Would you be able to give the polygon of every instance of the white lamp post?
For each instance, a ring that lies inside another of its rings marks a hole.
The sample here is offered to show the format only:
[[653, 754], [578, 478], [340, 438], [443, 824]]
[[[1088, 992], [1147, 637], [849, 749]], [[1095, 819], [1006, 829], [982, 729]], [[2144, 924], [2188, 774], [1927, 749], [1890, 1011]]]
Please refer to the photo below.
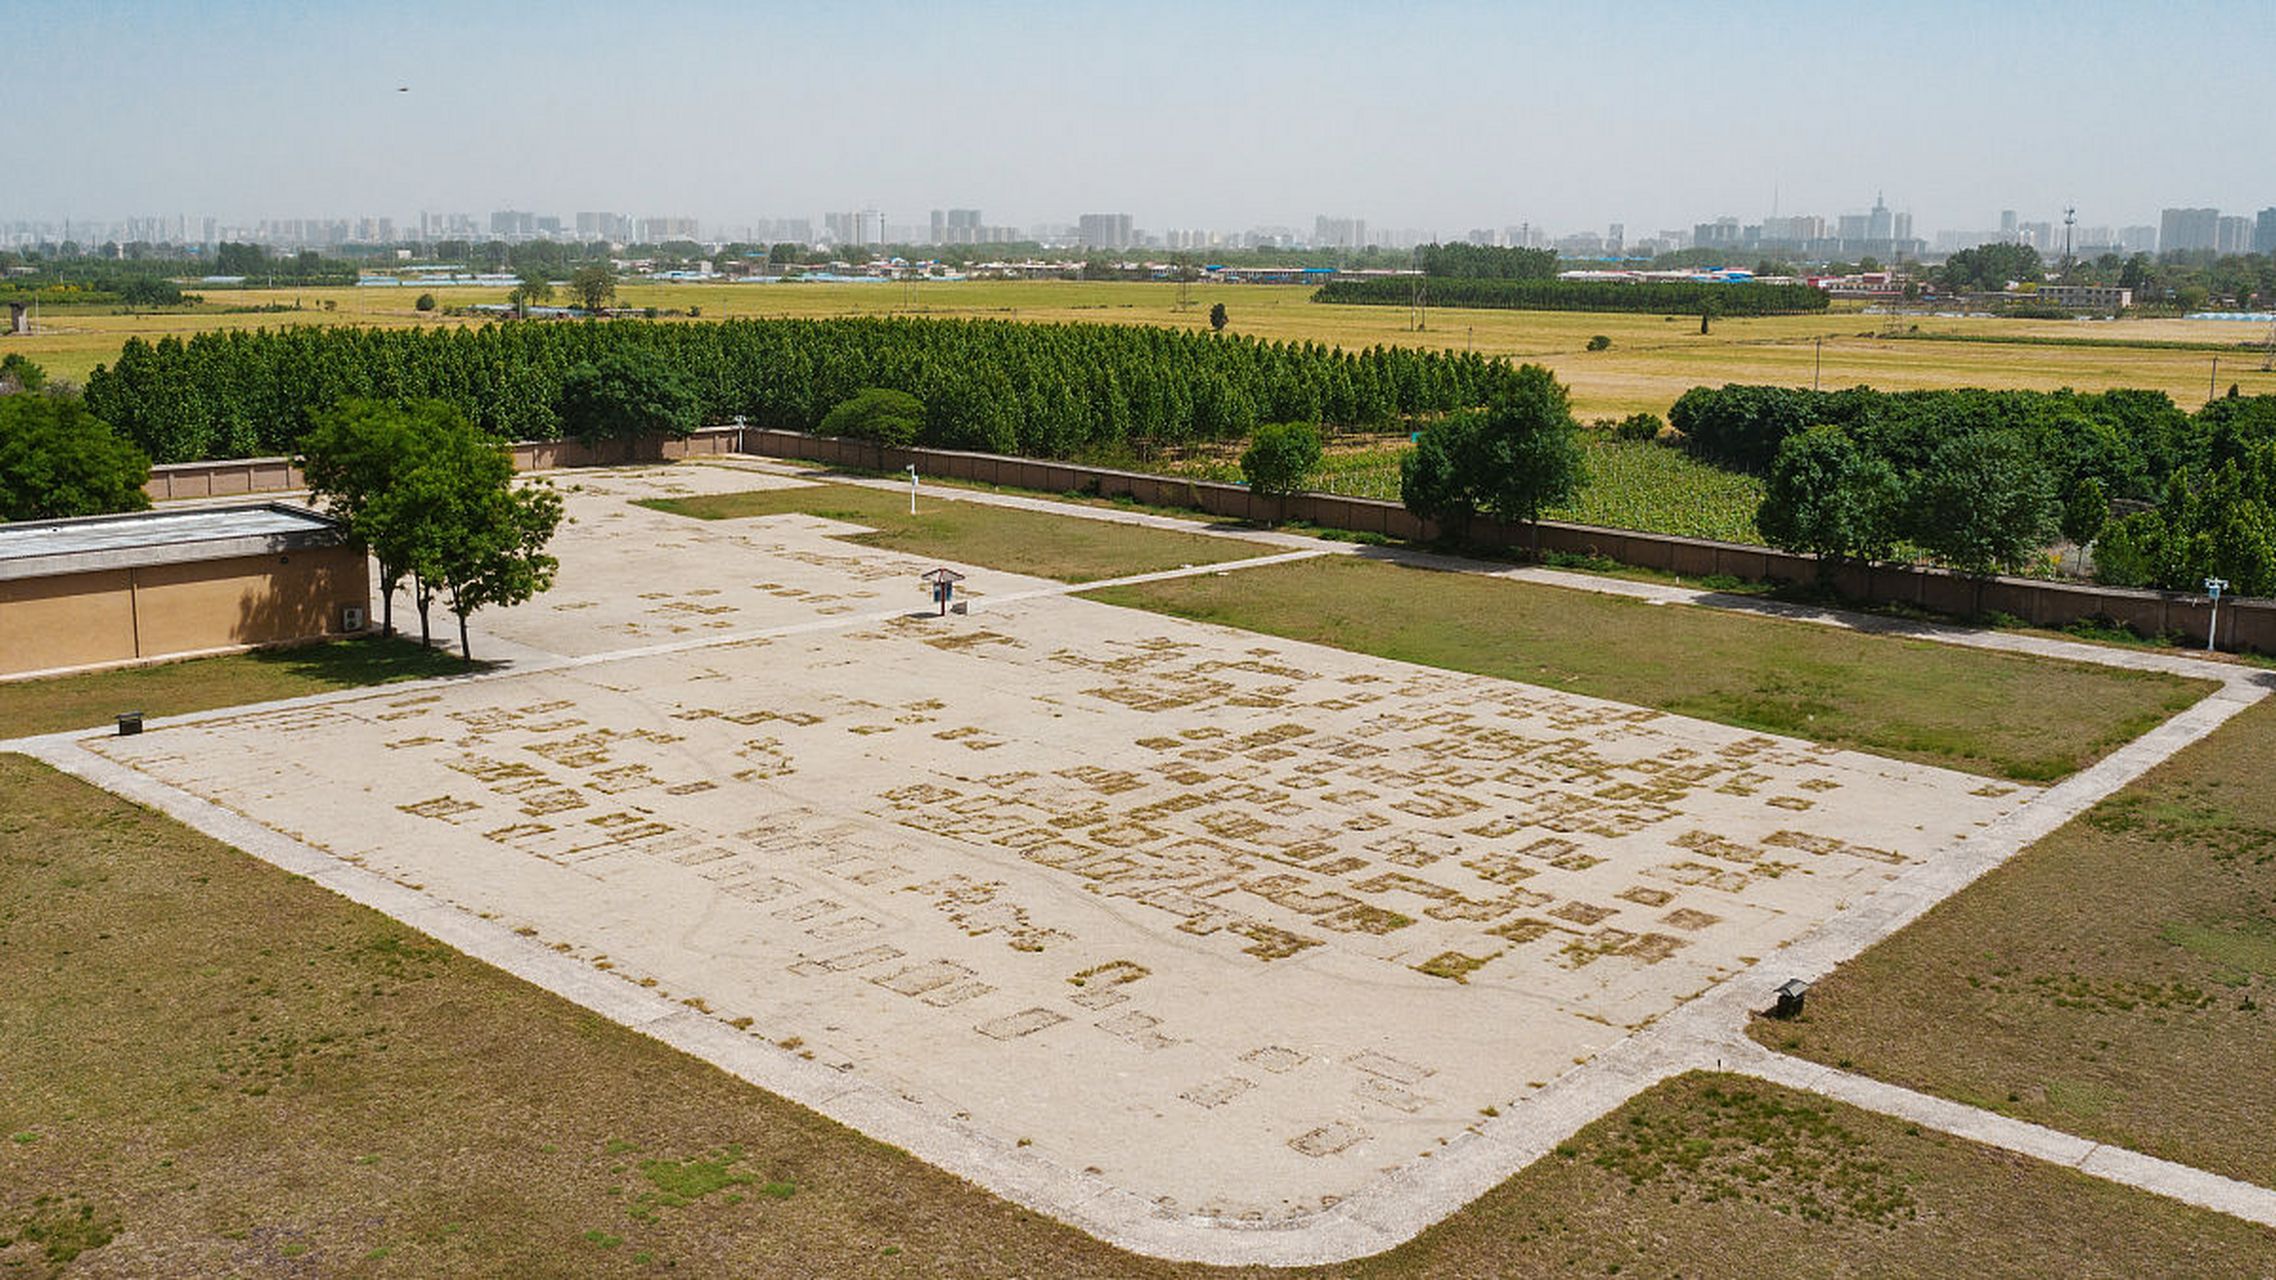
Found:
[[2210, 597], [2212, 611], [2209, 620], [2206, 648], [2208, 652], [2214, 651], [2217, 632], [2218, 604], [2221, 594], [2229, 584], [2227, 580], [2216, 578], [2206, 578], [2203, 583]]
[[912, 463], [906, 467], [910, 480], [910, 513], [913, 517], [916, 513], [918, 477], [916, 469]]

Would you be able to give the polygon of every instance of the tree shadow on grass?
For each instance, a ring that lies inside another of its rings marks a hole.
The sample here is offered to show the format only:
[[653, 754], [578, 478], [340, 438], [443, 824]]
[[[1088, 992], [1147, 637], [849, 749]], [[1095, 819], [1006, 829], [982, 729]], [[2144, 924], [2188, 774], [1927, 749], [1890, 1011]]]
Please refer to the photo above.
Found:
[[314, 686], [336, 688], [358, 687], [491, 671], [501, 664], [488, 661], [465, 662], [445, 646], [426, 648], [406, 636], [385, 637], [370, 635], [252, 651], [245, 659]]

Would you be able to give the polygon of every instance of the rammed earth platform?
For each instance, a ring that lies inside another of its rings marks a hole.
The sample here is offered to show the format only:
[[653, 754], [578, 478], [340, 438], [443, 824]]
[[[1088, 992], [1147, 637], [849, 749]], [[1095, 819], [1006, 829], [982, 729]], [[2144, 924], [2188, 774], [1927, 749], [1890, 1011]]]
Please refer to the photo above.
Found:
[[626, 505], [625, 497], [768, 483], [747, 472], [580, 477], [559, 590], [497, 619], [495, 633], [551, 659], [518, 674], [235, 715], [89, 744], [112, 761], [417, 892], [463, 921], [531, 931], [610, 987], [649, 982], [712, 1027], [845, 1080], [850, 1120], [887, 1102], [932, 1118], [966, 1153], [925, 1152], [950, 1166], [1010, 1158], [1166, 1219], [1292, 1224], [1429, 1163], [1475, 1128], [1918, 866], [1946, 857], [2037, 794], [2026, 788], [1476, 676], [1460, 675], [1071, 599], [1065, 586], [963, 566], [976, 593], [972, 616], [918, 619], [920, 558], [853, 546], [811, 516], [701, 523]]

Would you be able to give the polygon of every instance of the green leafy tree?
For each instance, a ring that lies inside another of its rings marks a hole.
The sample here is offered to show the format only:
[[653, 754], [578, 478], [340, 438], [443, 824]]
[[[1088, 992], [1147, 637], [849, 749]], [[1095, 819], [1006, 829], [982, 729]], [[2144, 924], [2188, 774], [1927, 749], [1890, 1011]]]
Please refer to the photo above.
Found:
[[1305, 481], [1320, 464], [1323, 450], [1318, 429], [1309, 422], [1264, 424], [1256, 429], [1249, 445], [1240, 458], [1241, 470], [1251, 492], [1282, 499], [1301, 491]]
[[643, 359], [626, 352], [611, 352], [595, 362], [574, 367], [565, 377], [556, 409], [566, 434], [592, 447], [608, 440], [632, 441], [653, 436], [684, 438], [700, 424], [699, 400], [686, 378], [659, 359]]
[[1532, 553], [1538, 559], [1540, 548], [1539, 519], [1545, 508], [1569, 501], [1587, 483], [1586, 466], [1567, 389], [1542, 365], [1524, 365], [1491, 399], [1476, 435], [1468, 469], [1477, 507], [1505, 521], [1522, 521], [1529, 527]]
[[902, 448], [914, 443], [924, 426], [925, 410], [923, 403], [908, 393], [885, 388], [870, 387], [863, 389], [831, 410], [817, 429], [821, 435], [868, 440], [876, 447], [875, 464], [880, 470], [884, 467], [883, 452], [886, 448]]
[[593, 263], [577, 268], [569, 277], [569, 289], [588, 313], [597, 313], [616, 297], [617, 278], [610, 266], [605, 263]]
[[45, 372], [42, 367], [19, 352], [10, 352], [0, 358], [0, 395], [22, 392], [36, 392], [43, 388], [47, 380]]
[[2116, 585], [2147, 586], [2178, 591], [2198, 591], [2207, 577], [2223, 578], [2237, 595], [2276, 595], [2276, 445], [2265, 445], [2207, 468], [2173, 477], [2159, 506], [2111, 521], [2096, 544], [2096, 577]]
[[1936, 446], [1909, 486], [1905, 535], [1937, 560], [1960, 573], [1980, 579], [2020, 567], [2042, 552], [2057, 533], [2059, 509], [2052, 481], [2020, 437], [2011, 432], [1979, 429], [1962, 431]]
[[553, 296], [553, 286], [543, 271], [534, 268], [523, 271], [519, 282], [511, 293], [510, 298], [518, 313], [526, 317], [528, 307], [533, 303], [543, 304]]
[[1228, 311], [1222, 302], [1212, 304], [1208, 316], [1209, 322], [1213, 331], [1222, 333], [1228, 322]]
[[76, 398], [29, 394], [0, 397], [0, 520], [14, 521], [64, 518], [144, 509], [150, 504], [144, 489], [150, 475], [149, 457], [95, 416]]
[[2107, 492], [2101, 481], [2093, 476], [2085, 476], [2078, 480], [2064, 496], [2059, 529], [2063, 537], [2076, 547], [2082, 561], [2086, 549], [2102, 531], [2109, 519], [2110, 503]]
[[1470, 481], [1471, 458], [1475, 452], [1481, 419], [1476, 413], [1462, 413], [1434, 419], [1417, 434], [1415, 447], [1400, 456], [1400, 489], [1402, 505], [1420, 518], [1437, 523], [1444, 538], [1457, 543], [1464, 538], [1479, 506]]
[[438, 303], [436, 296], [430, 292], [422, 292], [415, 300], [415, 310], [422, 313], [432, 312], [437, 309]]
[[1956, 291], [2000, 291], [2010, 282], [2035, 283], [2045, 279], [2044, 263], [2036, 247], [2019, 244], [1993, 243], [1960, 250], [1952, 254], [1937, 272], [1938, 279], [1948, 289]]
[[471, 662], [467, 617], [480, 608], [521, 604], [551, 587], [559, 561], [544, 550], [563, 519], [563, 503], [558, 493], [542, 479], [518, 485], [489, 486], [448, 508], [456, 537], [450, 544], [448, 554], [432, 567], [447, 592], [448, 604], [457, 622], [463, 659]]
[[1772, 546], [1817, 556], [1820, 583], [1828, 582], [1843, 561], [1879, 559], [1888, 553], [1895, 510], [1903, 491], [1889, 462], [1865, 451], [1840, 426], [1822, 425], [1785, 437], [1768, 474], [1757, 518], [1757, 526]]
[[466, 618], [482, 606], [516, 604], [549, 587], [558, 563], [543, 550], [562, 518], [560, 497], [542, 482], [516, 486], [511, 460], [502, 442], [484, 435], [461, 418], [453, 422], [438, 418], [421, 435], [418, 454], [395, 472], [369, 504], [370, 525], [388, 541], [387, 554], [400, 560], [412, 576], [422, 625], [422, 643], [432, 642], [427, 616], [432, 601], [441, 597], [457, 618], [463, 658], [472, 661]]
[[[313, 498], [373, 553], [379, 569], [383, 635], [394, 635], [393, 606], [395, 595], [412, 572], [411, 549], [420, 534], [421, 511], [394, 492], [404, 478], [418, 471], [449, 437], [474, 433], [474, 429], [451, 404], [429, 400], [407, 406], [352, 398], [323, 413], [303, 441], [299, 462]], [[422, 630], [427, 620], [422, 595]]]
[[152, 276], [134, 276], [122, 282], [118, 289], [120, 300], [128, 307], [150, 307], [179, 305], [185, 300], [180, 288], [171, 281]]

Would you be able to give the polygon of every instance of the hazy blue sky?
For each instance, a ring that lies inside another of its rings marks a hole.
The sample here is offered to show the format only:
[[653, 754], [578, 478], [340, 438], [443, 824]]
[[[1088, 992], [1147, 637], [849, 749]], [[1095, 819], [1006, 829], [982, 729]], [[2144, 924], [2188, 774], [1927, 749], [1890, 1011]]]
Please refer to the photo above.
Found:
[[1129, 211], [1143, 228], [1302, 224], [1323, 211], [1445, 232], [1530, 221], [1569, 231], [1623, 220], [1631, 237], [1723, 214], [1822, 213], [1863, 210], [1878, 188], [1928, 230], [1992, 226], [2000, 207], [2051, 219], [2071, 200], [2085, 225], [2154, 222], [2161, 205], [2208, 203], [2239, 214], [2276, 203], [2276, 119], [2268, 110], [2276, 16], [2267, 0], [2226, 3], [1616, 3], [1594, 4], [1320, 3], [715, 3], [127, 3], [0, 0], [8, 89], [0, 218], [183, 213], [251, 217], [596, 209], [730, 221], [877, 204], [893, 222], [921, 222], [932, 206], [979, 206], [990, 222], [1070, 221], [1081, 211]]

